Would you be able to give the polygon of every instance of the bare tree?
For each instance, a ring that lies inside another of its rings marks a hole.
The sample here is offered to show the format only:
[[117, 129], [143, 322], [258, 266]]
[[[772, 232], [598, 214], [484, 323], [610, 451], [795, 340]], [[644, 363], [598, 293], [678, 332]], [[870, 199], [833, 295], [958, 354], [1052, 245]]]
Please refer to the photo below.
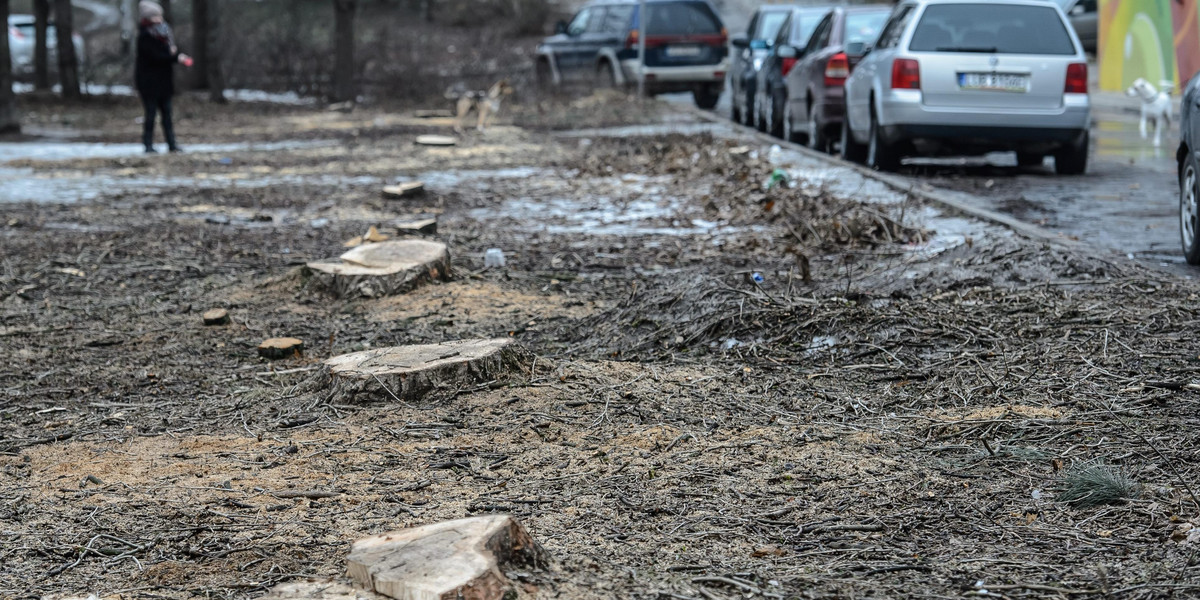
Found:
[[[9, 38], [6, 30], [0, 37], [0, 133], [15, 132], [19, 131], [20, 127], [15, 104], [15, 95], [13, 91], [13, 82]], [[0, 17], [7, 25], [9, 12], [9, 0], [0, 0]]]
[[209, 29], [210, 25], [209, 10], [210, 0], [192, 0], [192, 21], [193, 38], [191, 56], [196, 60], [191, 75], [191, 88], [196, 89], [207, 89], [209, 85], [208, 71], [207, 67], [209, 60]]
[[352, 100], [355, 96], [354, 82], [355, 76], [354, 53], [354, 21], [356, 10], [357, 0], [334, 0], [335, 14], [335, 55], [333, 100], [340, 101]]
[[77, 56], [73, 36], [73, 12], [70, 0], [55, 0], [56, 49], [60, 83], [62, 88], [62, 95], [66, 98], [81, 98]]
[[221, 104], [226, 101], [224, 95], [225, 83], [221, 64], [222, 54], [219, 41], [221, 10], [221, 0], [204, 0], [207, 6], [205, 41], [206, 50], [204, 63], [197, 66], [206, 72], [210, 100]]
[[34, 80], [35, 89], [45, 91], [51, 88], [49, 73], [48, 54], [48, 27], [51, 7], [49, 0], [33, 0], [33, 9], [35, 21], [34, 65], [35, 69]]

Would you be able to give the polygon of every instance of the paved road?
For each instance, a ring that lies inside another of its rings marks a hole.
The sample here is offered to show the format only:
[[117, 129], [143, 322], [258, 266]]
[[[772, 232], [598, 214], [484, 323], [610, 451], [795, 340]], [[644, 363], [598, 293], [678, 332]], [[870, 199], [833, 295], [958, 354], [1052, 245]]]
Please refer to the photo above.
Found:
[[[1123, 107], [1119, 96], [1102, 95], [1105, 106], [1094, 113], [1092, 160], [1086, 177], [1058, 177], [1049, 159], [1042, 167], [1017, 168], [1014, 155], [1001, 153], [975, 159], [925, 160], [907, 161], [900, 174], [913, 178], [915, 183], [971, 192], [980, 206], [1008, 214], [1121, 255], [1183, 275], [1200, 276], [1200, 268], [1192, 268], [1183, 261], [1179, 239], [1177, 208], [1178, 197], [1174, 158], [1178, 137], [1177, 125], [1164, 139], [1163, 146], [1156, 148], [1138, 134], [1135, 104]], [[715, 111], [720, 115], [728, 117], [728, 93]], [[691, 102], [690, 95], [663, 96], [672, 102]]]

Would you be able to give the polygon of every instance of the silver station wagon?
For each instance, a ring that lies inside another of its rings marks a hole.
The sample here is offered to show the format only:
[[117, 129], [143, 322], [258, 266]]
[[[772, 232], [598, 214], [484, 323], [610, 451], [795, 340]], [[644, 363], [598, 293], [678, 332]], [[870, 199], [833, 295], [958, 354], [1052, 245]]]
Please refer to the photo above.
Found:
[[1058, 5], [1044, 0], [905, 0], [896, 7], [873, 47], [845, 83], [847, 113], [842, 132], [842, 156], [882, 170], [897, 169], [903, 156], [976, 155], [996, 151], [1014, 151], [1021, 166], [1041, 165], [1046, 155], [1053, 155], [1058, 174], [1082, 174], [1087, 167], [1090, 113], [1087, 60], [1081, 45]]

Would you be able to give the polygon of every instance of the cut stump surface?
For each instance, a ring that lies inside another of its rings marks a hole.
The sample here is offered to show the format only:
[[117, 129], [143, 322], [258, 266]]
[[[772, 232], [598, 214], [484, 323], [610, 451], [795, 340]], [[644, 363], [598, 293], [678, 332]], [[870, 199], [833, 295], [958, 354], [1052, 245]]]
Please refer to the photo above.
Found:
[[502, 569], [545, 567], [546, 555], [519, 522], [507, 515], [492, 515], [443, 522], [366, 538], [355, 542], [347, 560], [349, 577], [360, 587], [399, 600], [501, 600], [517, 586], [505, 577]]
[[337, 356], [325, 361], [326, 373], [335, 396], [345, 401], [352, 401], [361, 396], [382, 400], [395, 400], [415, 402], [440, 393], [453, 394], [459, 390], [473, 388], [490, 382], [508, 380], [524, 376], [532, 366], [533, 355], [519, 344], [508, 338], [474, 339], [434, 344], [381, 348]]
[[383, 198], [397, 199], [420, 195], [424, 192], [424, 183], [415, 181], [402, 183], [395, 185], [385, 186], [382, 191]]
[[341, 255], [338, 259], [309, 262], [307, 268], [318, 284], [331, 290], [340, 297], [378, 297], [399, 294], [410, 290], [429, 280], [448, 280], [450, 270], [450, 257], [446, 245], [438, 242], [412, 239], [361, 245]]
[[457, 138], [449, 136], [437, 135], [421, 135], [416, 138], [416, 144], [430, 146], [453, 146], [457, 144]]
[[263, 341], [258, 347], [258, 352], [262, 357], [273, 360], [278, 359], [282, 359], [301, 356], [304, 346], [304, 342], [300, 339], [288, 337], [282, 338], [271, 338]]
[[437, 233], [437, 226], [438, 222], [437, 218], [424, 218], [405, 221], [395, 223], [396, 230], [400, 233], [409, 234], [418, 234], [433, 235]]
[[230, 322], [227, 310], [219, 308], [206, 311], [202, 315], [204, 325], [209, 326], [224, 325]]

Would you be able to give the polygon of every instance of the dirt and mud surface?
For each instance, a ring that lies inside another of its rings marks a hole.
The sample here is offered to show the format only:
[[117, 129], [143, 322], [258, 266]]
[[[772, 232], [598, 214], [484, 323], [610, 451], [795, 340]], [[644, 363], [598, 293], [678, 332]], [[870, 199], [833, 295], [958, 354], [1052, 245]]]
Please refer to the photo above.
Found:
[[[1097, 253], [1022, 239], [1005, 230], [940, 212], [841, 167], [694, 125], [668, 108], [606, 96], [523, 106], [511, 120], [447, 149], [414, 146], [416, 134], [448, 132], [451, 123], [369, 108], [349, 114], [243, 104], [181, 108], [189, 154], [150, 157], [89, 143], [129, 139], [134, 103], [47, 106], [45, 124], [92, 130], [82, 142], [0, 166], [7, 197], [0, 210], [0, 597], [227, 598], [258, 597], [279, 581], [340, 575], [352, 540], [387, 530], [491, 512], [514, 513], [556, 559], [551, 572], [518, 573], [522, 596], [543, 598], [930, 597], [1189, 597], [1200, 591], [1197, 460], [1200, 285]], [[441, 390], [426, 402], [346, 401], [315, 385], [323, 359], [356, 350], [477, 337], [513, 337], [538, 355], [530, 371], [491, 385]], [[455, 262], [453, 279], [392, 298], [340, 300], [313, 285], [300, 268], [306, 261], [336, 256], [372, 226], [396, 236], [395, 222], [433, 214]], [[1137, 483], [1116, 497], [1096, 487], [1093, 503], [1061, 499], [1081, 465], [1100, 465]], [[257, 357], [256, 344], [277, 335], [304, 339], [305, 356], [271, 363]], [[426, 182], [426, 197], [382, 200], [381, 185], [415, 179]], [[205, 328], [199, 315], [215, 306], [230, 310], [232, 324]], [[563, 131], [574, 120], [590, 128], [633, 123], [660, 125], [580, 134]], [[484, 269], [488, 248], [504, 250], [507, 267]], [[789, 176], [766, 190], [776, 168]]]

